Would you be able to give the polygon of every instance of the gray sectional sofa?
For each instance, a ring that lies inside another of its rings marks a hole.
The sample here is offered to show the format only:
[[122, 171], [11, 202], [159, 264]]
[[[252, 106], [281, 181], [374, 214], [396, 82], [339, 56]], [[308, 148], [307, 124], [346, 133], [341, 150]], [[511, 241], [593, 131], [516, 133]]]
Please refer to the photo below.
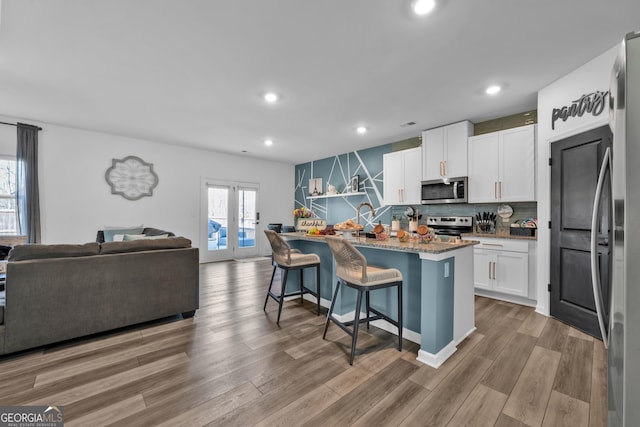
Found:
[[198, 248], [191, 248], [191, 241], [182, 237], [172, 236], [153, 240], [137, 240], [117, 242], [90, 243], [79, 245], [19, 245], [13, 248], [8, 257], [4, 302], [0, 297], [0, 354], [6, 354], [179, 314], [185, 317], [193, 316], [199, 304], [199, 269]]

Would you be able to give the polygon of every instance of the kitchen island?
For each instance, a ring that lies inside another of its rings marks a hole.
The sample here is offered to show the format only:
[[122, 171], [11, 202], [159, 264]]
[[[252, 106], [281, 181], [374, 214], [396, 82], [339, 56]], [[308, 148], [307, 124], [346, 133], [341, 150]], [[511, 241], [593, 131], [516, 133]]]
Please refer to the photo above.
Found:
[[[437, 368], [455, 352], [459, 343], [475, 330], [474, 312], [473, 247], [478, 241], [463, 240], [456, 242], [434, 240], [428, 243], [415, 241], [401, 242], [394, 238], [383, 240], [355, 236], [351, 241], [366, 258], [369, 264], [387, 268], [396, 268], [403, 273], [403, 337], [420, 344], [417, 360]], [[315, 253], [321, 257], [321, 278], [320, 291], [323, 305], [328, 307], [337, 282], [333, 257], [323, 236], [317, 236], [300, 233], [283, 233], [283, 237], [295, 248], [307, 253]], [[333, 313], [342, 320], [351, 320], [354, 315], [356, 292], [347, 287], [342, 287], [337, 297]], [[391, 290], [381, 290], [371, 293], [371, 305], [388, 313], [392, 318], [397, 316], [397, 293]], [[397, 332], [395, 327], [384, 321], [375, 321], [374, 325], [393, 333]], [[304, 283], [312, 288], [316, 277], [309, 274]]]

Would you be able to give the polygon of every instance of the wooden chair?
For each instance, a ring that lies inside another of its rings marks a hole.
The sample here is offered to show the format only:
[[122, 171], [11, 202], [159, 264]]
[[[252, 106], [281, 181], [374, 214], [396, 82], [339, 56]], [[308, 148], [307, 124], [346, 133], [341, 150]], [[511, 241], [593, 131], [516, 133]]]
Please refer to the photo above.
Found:
[[[320, 259], [318, 255], [314, 254], [305, 254], [296, 249], [292, 249], [286, 241], [277, 233], [271, 230], [264, 230], [272, 249], [273, 263], [274, 267], [263, 309], [264, 311], [270, 296], [279, 304], [277, 320], [277, 324], [279, 324], [283, 302], [286, 297], [300, 295], [302, 303], [304, 293], [309, 293], [317, 297], [317, 315], [320, 315]], [[299, 270], [300, 274], [300, 290], [286, 294], [285, 289], [289, 270]], [[316, 288], [315, 292], [304, 286], [303, 276], [303, 269], [315, 267], [316, 271]], [[285, 272], [282, 281], [279, 295], [272, 291], [275, 274], [278, 267]]]
[[[336, 265], [336, 273], [338, 280], [326, 321], [323, 336], [324, 340], [331, 320], [352, 337], [350, 362], [351, 366], [354, 360], [359, 324], [366, 322], [368, 328], [371, 321], [383, 319], [389, 322], [398, 328], [398, 350], [402, 351], [402, 274], [399, 270], [391, 268], [385, 269], [368, 265], [365, 257], [348, 241], [340, 237], [327, 236], [326, 240], [333, 254]], [[398, 319], [394, 320], [385, 314], [370, 306], [370, 291], [397, 286], [398, 296]], [[357, 295], [354, 321], [342, 322], [333, 316], [333, 310], [341, 283], [356, 290]], [[360, 312], [363, 292], [365, 296], [366, 316], [360, 320]], [[352, 329], [347, 328], [352, 325]]]

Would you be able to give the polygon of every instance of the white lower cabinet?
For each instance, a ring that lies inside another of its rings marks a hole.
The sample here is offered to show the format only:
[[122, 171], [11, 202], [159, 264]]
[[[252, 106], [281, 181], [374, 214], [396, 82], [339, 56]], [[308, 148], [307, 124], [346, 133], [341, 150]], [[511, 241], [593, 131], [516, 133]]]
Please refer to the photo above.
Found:
[[[529, 255], [530, 250], [528, 241], [504, 239], [478, 239], [482, 242], [474, 247], [474, 285], [477, 290], [484, 290], [492, 293], [510, 295], [527, 298], [534, 298], [530, 291], [529, 282]], [[535, 250], [534, 244], [531, 250]]]

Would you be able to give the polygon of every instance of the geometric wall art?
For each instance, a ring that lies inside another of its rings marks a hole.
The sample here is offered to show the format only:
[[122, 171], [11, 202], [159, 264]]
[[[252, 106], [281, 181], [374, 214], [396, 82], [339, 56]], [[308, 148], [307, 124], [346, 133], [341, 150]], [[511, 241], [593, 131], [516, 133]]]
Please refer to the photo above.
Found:
[[[383, 200], [382, 194], [383, 180], [382, 160], [385, 153], [391, 152], [391, 143], [381, 146], [342, 154], [302, 164], [296, 165], [295, 170], [295, 208], [305, 207], [312, 210], [316, 217], [326, 219], [328, 224], [334, 224], [349, 219], [356, 220], [356, 209], [360, 203], [367, 202], [374, 206], [375, 215], [371, 215], [370, 209], [362, 209], [359, 222], [368, 230], [380, 222], [385, 223], [390, 223], [390, 207], [381, 205]], [[324, 186], [322, 189], [308, 188], [309, 182], [317, 182], [313, 179], [321, 180]], [[315, 191], [322, 194], [316, 197], [310, 195]], [[352, 188], [353, 183], [357, 183], [357, 188]]]

